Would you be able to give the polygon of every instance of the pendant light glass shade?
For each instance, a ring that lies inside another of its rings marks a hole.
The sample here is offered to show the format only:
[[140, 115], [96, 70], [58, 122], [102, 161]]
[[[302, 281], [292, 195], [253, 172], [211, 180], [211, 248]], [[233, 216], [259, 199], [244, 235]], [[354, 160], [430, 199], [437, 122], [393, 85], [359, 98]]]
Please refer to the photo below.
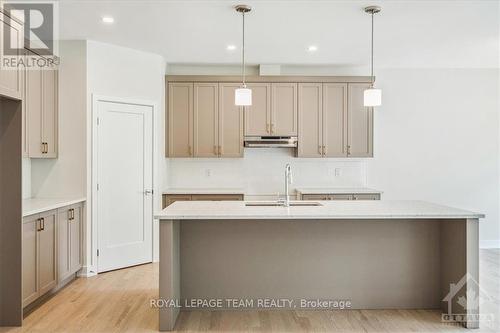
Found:
[[372, 87], [371, 88], [364, 90], [364, 106], [369, 107], [381, 106], [381, 89], [377, 89]]
[[235, 90], [235, 105], [238, 106], [251, 106], [252, 104], [252, 90], [248, 88], [244, 87]]

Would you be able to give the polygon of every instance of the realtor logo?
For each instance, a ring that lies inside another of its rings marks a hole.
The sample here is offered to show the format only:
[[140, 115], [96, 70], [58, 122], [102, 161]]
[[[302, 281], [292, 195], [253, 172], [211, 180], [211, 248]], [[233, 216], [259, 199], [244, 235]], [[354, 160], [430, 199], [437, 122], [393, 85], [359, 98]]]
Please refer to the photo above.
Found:
[[487, 301], [491, 301], [491, 297], [482, 289], [477, 281], [473, 278], [471, 274], [467, 273], [455, 284], [451, 282], [449, 293], [444, 297], [442, 301], [447, 303], [447, 313], [442, 315], [442, 322], [459, 322], [466, 323], [473, 322], [478, 324], [481, 321], [492, 321], [492, 315], [480, 315], [478, 307]]
[[58, 7], [57, 2], [51, 1], [7, 1], [0, 5], [4, 15], [5, 23], [1, 32], [1, 39], [0, 68], [6, 70], [17, 70], [21, 67], [27, 70], [52, 70], [56, 69], [59, 63], [58, 36], [58, 26], [57, 22], [58, 14]]

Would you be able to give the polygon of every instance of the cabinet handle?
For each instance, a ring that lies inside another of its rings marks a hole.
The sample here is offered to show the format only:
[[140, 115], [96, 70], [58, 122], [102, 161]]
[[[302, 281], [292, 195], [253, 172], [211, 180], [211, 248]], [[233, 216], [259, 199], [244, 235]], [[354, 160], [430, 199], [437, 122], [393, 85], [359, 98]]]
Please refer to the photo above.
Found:
[[347, 145], [346, 148], [348, 157], [351, 153], [350, 150], [350, 147], [351, 149], [350, 145]]
[[44, 223], [44, 218], [41, 218], [41, 231], [43, 231], [45, 226]]
[[42, 142], [41, 145], [41, 153], [43, 154], [47, 153], [45, 151], [45, 142]]
[[270, 126], [267, 122], [266, 124], [266, 133], [269, 133], [270, 131]]
[[273, 123], [271, 123], [271, 134], [273, 134], [275, 130], [275, 124]]
[[323, 155], [324, 157], [327, 153], [327, 148], [324, 144], [322, 149], [323, 151]]
[[74, 220], [75, 219], [74, 210], [73, 208], [72, 210], [72, 220]]
[[39, 217], [36, 221], [36, 226], [37, 232], [41, 231], [41, 220]]
[[322, 149], [322, 145], [318, 145], [318, 151], [320, 155], [323, 155]]
[[188, 152], [189, 156], [192, 156], [192, 148], [190, 144], [188, 147]]
[[218, 147], [218, 156], [220, 157], [222, 153], [222, 149], [220, 144]]
[[216, 145], [214, 145], [214, 154], [217, 155], [218, 155], [218, 146]]
[[68, 219], [70, 222], [71, 218], [71, 209], [69, 209], [68, 212]]
[[48, 144], [46, 141], [45, 146], [45, 153], [47, 154], [49, 149]]

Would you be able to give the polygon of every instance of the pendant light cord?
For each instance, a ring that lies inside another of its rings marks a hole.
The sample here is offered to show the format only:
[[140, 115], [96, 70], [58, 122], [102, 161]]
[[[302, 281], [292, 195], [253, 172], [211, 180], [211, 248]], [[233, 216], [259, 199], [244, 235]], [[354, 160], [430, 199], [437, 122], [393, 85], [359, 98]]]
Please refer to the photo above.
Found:
[[372, 10], [371, 15], [371, 85], [372, 89], [374, 85], [374, 74], [373, 70], [374, 66], [374, 13]]
[[243, 83], [243, 87], [246, 87], [245, 78], [245, 36], [245, 12], [242, 12], [243, 20], [242, 19], [243, 24], [242, 35], [242, 71]]

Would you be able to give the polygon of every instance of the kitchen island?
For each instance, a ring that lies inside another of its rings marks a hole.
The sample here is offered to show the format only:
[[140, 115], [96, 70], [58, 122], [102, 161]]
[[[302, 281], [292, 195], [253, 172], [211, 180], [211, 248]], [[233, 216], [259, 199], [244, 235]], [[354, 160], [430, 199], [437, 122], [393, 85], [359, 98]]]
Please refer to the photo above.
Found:
[[[176, 202], [155, 216], [160, 222], [160, 277], [159, 281], [160, 301], [160, 331], [173, 330], [179, 311], [184, 307], [209, 304], [209, 309], [233, 308], [242, 302], [246, 305], [237, 309], [262, 308], [319, 309], [318, 304], [349, 304], [348, 309], [442, 309], [444, 321], [458, 321], [468, 328], [478, 328], [479, 302], [472, 297], [466, 297], [466, 291], [479, 295], [479, 273], [478, 224], [483, 215], [459, 209], [418, 201], [347, 201], [293, 202], [291, 207], [281, 207], [268, 202], [257, 203], [236, 201], [216, 202]], [[270, 307], [261, 307], [265, 300]]]

